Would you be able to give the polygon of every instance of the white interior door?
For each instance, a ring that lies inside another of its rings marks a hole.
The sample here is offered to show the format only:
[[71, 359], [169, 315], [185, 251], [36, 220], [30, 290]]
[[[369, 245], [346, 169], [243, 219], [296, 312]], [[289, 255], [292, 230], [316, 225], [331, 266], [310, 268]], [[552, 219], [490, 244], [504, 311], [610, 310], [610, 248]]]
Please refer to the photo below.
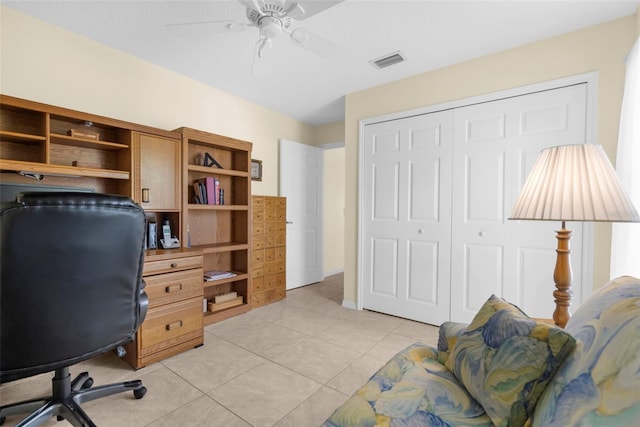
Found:
[[364, 178], [361, 222], [363, 226], [362, 257], [363, 308], [374, 310], [432, 324], [439, 324], [449, 318], [451, 187], [451, 156], [452, 112], [447, 111], [427, 115], [367, 125], [364, 131]]
[[323, 280], [322, 208], [323, 154], [321, 149], [281, 138], [279, 147], [280, 155], [279, 194], [287, 198], [286, 260], [286, 272], [287, 290]]

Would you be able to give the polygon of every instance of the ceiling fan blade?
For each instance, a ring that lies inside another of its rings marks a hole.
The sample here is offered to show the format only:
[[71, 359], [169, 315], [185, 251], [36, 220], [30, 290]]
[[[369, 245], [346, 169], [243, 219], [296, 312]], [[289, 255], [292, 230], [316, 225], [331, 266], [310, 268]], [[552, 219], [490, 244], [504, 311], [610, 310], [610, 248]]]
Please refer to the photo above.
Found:
[[173, 34], [185, 36], [204, 35], [228, 32], [229, 31], [242, 31], [247, 28], [249, 24], [242, 23], [229, 20], [222, 20], [218, 21], [210, 21], [194, 22], [170, 24], [164, 26]]
[[293, 43], [295, 45], [305, 50], [315, 54], [323, 58], [332, 60], [333, 61], [345, 61], [351, 59], [355, 54], [345, 47], [318, 35], [310, 31], [305, 28], [299, 27], [290, 32], [290, 39]]
[[291, 1], [286, 14], [294, 20], [304, 20], [340, 3], [345, 0], [308, 0], [306, 1], [298, 0]]
[[264, 6], [264, 0], [238, 0], [244, 7], [261, 12], [263, 10]]

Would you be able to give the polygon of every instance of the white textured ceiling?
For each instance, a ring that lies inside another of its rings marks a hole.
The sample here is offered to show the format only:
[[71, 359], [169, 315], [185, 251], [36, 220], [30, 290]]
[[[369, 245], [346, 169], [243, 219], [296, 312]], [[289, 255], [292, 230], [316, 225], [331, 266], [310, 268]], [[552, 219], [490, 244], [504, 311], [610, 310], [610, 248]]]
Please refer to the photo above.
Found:
[[[2, 4], [217, 88], [280, 112], [313, 126], [344, 120], [344, 95], [384, 83], [633, 14], [640, 5], [640, 0], [568, 1], [541, 0], [535, 1], [465, 1], [449, 0], [445, 1], [347, 0], [302, 21], [293, 21], [291, 28], [302, 27], [341, 46], [334, 55], [321, 57], [299, 48], [285, 38], [277, 39], [270, 53], [269, 73], [251, 73], [254, 46], [258, 38], [258, 30], [252, 27], [240, 32], [210, 32], [206, 26], [191, 26], [170, 30], [167, 24], [201, 21], [230, 20], [247, 23], [245, 8], [237, 0], [197, 1], [58, 1], [2, 0]], [[406, 62], [381, 70], [375, 69], [368, 61], [399, 50], [408, 58]]]

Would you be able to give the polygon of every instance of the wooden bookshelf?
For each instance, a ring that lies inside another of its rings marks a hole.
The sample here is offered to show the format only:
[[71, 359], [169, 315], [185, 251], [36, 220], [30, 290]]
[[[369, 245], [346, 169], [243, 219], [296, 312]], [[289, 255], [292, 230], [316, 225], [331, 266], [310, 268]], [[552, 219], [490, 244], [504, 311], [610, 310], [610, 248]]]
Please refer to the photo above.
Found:
[[[204, 296], [210, 304], [215, 296], [235, 291], [239, 297], [235, 303], [224, 306], [217, 306], [215, 311], [205, 311], [204, 316], [204, 324], [210, 324], [248, 311], [251, 306], [251, 255], [250, 234], [251, 212], [251, 188], [250, 167], [252, 143], [188, 128], [180, 128], [175, 131], [182, 135], [182, 194], [183, 200], [182, 219], [183, 245], [200, 250], [203, 254], [203, 271], [232, 271], [236, 273], [234, 277], [211, 281], [203, 281]], [[194, 182], [209, 177], [215, 177], [219, 182], [219, 187], [224, 190], [224, 204], [204, 204], [196, 202]], [[207, 153], [214, 158], [223, 168], [204, 166], [203, 161]]]

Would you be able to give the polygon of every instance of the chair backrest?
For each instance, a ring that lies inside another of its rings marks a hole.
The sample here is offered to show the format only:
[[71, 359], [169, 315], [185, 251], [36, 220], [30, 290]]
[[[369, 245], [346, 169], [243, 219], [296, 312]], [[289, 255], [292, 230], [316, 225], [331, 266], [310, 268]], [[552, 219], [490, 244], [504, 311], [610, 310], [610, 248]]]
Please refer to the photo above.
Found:
[[0, 279], [0, 383], [68, 366], [110, 350], [132, 339], [144, 315], [139, 311], [146, 297], [143, 292], [142, 269], [144, 252], [145, 220], [144, 210], [127, 197], [90, 193], [21, 193], [14, 202], [4, 203], [0, 211], [1, 224], [0, 245], [1, 272]]

